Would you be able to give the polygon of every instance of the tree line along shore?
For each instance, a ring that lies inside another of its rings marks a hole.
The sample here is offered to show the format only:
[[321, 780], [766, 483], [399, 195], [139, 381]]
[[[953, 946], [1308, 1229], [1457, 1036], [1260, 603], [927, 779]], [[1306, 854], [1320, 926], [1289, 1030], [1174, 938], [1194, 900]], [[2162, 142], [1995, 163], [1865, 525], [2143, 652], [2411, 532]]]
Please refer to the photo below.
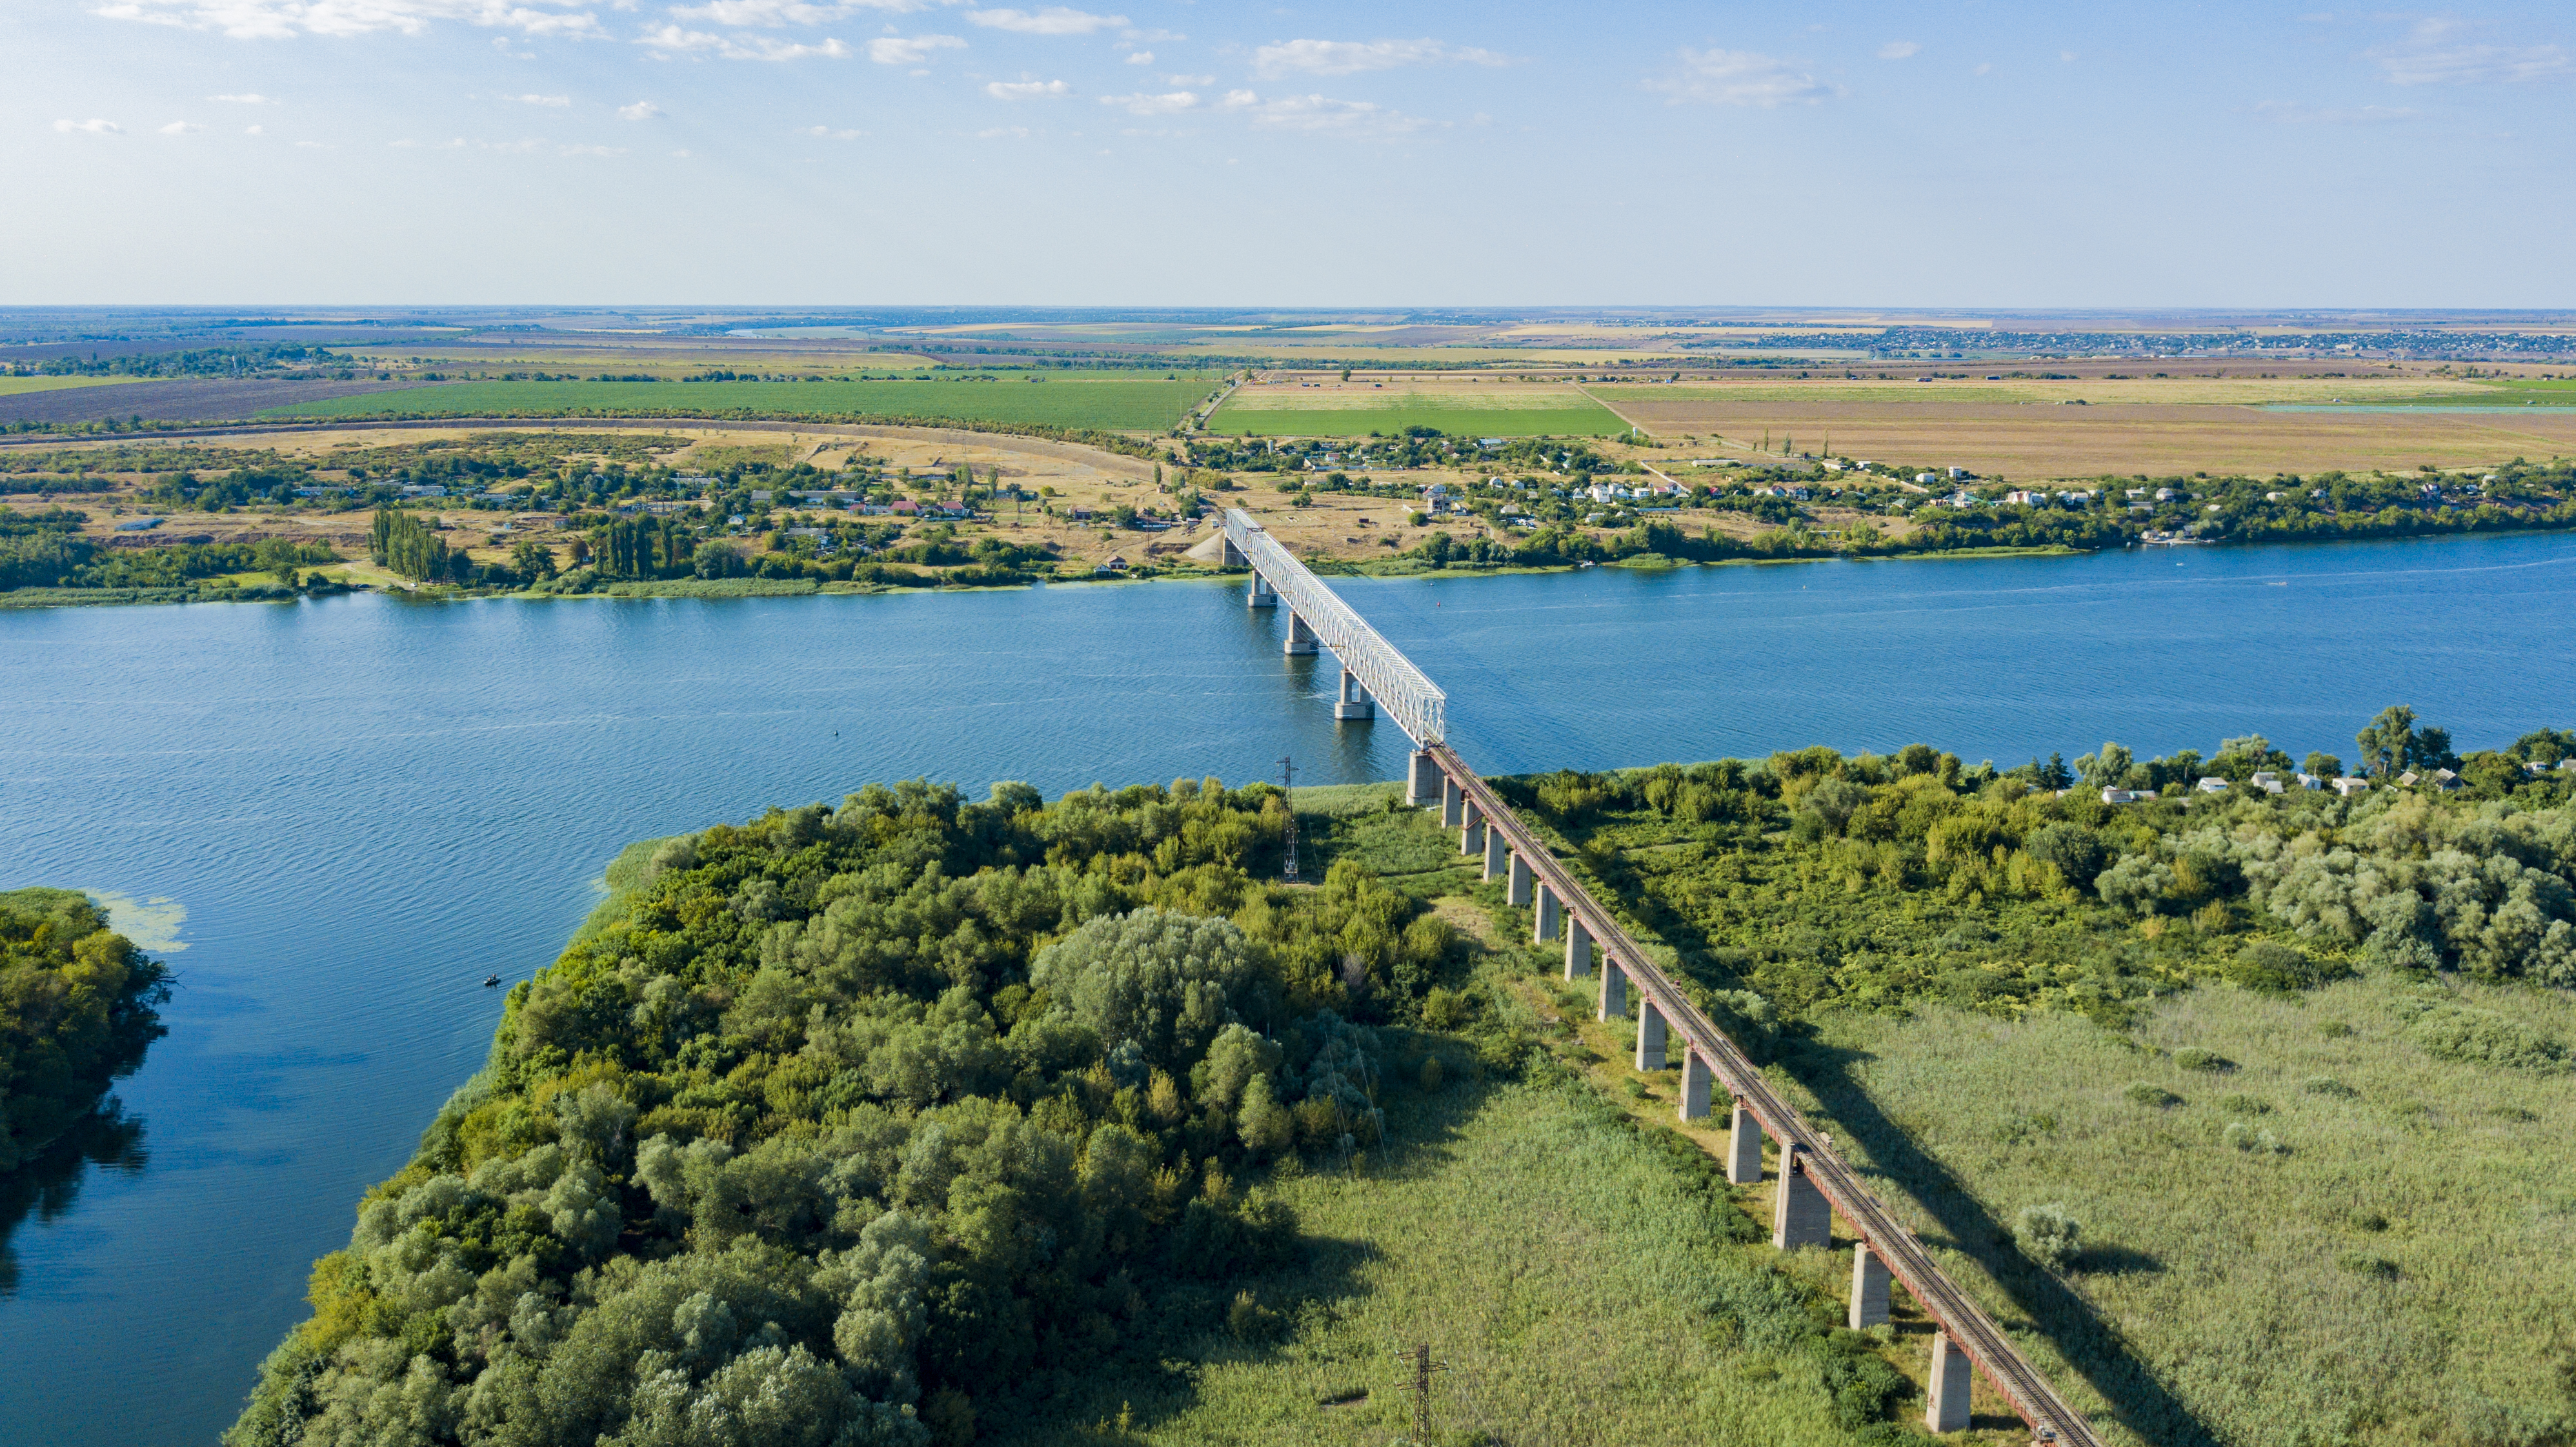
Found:
[[954, 444], [895, 463], [887, 443], [740, 446], [647, 431], [498, 433], [355, 443], [323, 453], [145, 443], [0, 455], [0, 596], [16, 606], [104, 601], [275, 600], [362, 585], [439, 593], [747, 593], [1025, 585], [1029, 582], [1204, 575], [1221, 569], [1191, 553], [1214, 506], [1249, 506], [1318, 571], [1378, 574], [2106, 549], [2142, 545], [2240, 544], [2565, 529], [2576, 524], [2576, 466], [2557, 464], [2302, 478], [2175, 477], [2042, 492], [1943, 476], [1937, 492], [1891, 468], [1818, 458], [1696, 470], [1643, 449], [1553, 438], [1465, 439], [1416, 428], [1413, 435], [1332, 445], [1191, 438], [1118, 461], [1123, 473], [1008, 452], [1005, 434], [976, 459]]

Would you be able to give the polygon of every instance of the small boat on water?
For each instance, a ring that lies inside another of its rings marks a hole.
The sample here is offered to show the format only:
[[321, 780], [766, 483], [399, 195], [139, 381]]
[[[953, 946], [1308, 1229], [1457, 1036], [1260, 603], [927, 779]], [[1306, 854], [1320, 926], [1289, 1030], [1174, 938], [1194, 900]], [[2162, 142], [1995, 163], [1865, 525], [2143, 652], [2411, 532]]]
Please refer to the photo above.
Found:
[[498, 987], [501, 978], [496, 972], [487, 976], [483, 984], [486, 988]]

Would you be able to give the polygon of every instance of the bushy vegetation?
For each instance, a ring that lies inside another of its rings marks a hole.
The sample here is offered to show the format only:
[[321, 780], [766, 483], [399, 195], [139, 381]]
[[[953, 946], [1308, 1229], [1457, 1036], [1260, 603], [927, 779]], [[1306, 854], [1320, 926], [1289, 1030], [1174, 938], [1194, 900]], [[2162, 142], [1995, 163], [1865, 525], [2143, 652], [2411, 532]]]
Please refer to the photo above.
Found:
[[950, 789], [908, 784], [664, 842], [611, 875], [619, 888], [555, 965], [512, 993], [488, 1066], [439, 1113], [411, 1166], [369, 1194], [350, 1246], [316, 1266], [313, 1316], [273, 1356], [231, 1442], [963, 1442], [983, 1402], [1070, 1382], [1199, 1297], [1178, 1287], [1264, 1269], [1295, 1253], [1296, 1221], [1258, 1177], [1290, 1157], [1341, 1170], [1381, 1139], [1382, 1021], [1408, 1012], [1448, 950], [1448, 935], [1410, 918], [1420, 906], [1347, 862], [1291, 900], [1252, 878], [1282, 821], [1278, 792], [1182, 784], [1075, 794], [1049, 807], [1019, 784], [970, 805]]
[[91, 1116], [110, 1081], [139, 1067], [149, 1044], [164, 1032], [155, 1009], [169, 997], [167, 969], [109, 928], [104, 912], [78, 892], [39, 888], [0, 893], [0, 1177], [36, 1159], [46, 1148]]
[[1116, 431], [1161, 431], [1179, 422], [1208, 391], [1206, 382], [1130, 374], [1091, 376], [927, 376], [903, 380], [704, 381], [478, 381], [355, 395], [273, 408], [263, 416], [343, 418], [369, 416], [778, 416]]
[[[1604, 775], [1561, 773], [1499, 785], [1573, 844], [1574, 865], [1633, 903], [1647, 927], [1679, 951], [1684, 971], [1710, 989], [1751, 988], [1788, 1018], [1826, 1006], [1895, 1007], [1930, 999], [2001, 1014], [2060, 1007], [2115, 1021], [2138, 1002], [2207, 978], [2272, 989], [2300, 989], [2371, 965], [2576, 986], [2576, 816], [2567, 772], [2530, 773], [2508, 752], [2461, 760], [2465, 789], [2382, 787], [2349, 798], [2293, 787], [2278, 796], [2244, 782], [2203, 794], [2195, 781], [2288, 765], [2264, 740], [2227, 740], [2206, 764], [2197, 754], [2137, 763], [2115, 744], [2077, 761], [2085, 776], [2163, 789], [2146, 802], [2106, 804], [2055, 762], [2000, 772], [1916, 745], [1889, 756], [1841, 756], [1828, 749]], [[2523, 753], [2547, 747], [2544, 733], [2517, 745]]]

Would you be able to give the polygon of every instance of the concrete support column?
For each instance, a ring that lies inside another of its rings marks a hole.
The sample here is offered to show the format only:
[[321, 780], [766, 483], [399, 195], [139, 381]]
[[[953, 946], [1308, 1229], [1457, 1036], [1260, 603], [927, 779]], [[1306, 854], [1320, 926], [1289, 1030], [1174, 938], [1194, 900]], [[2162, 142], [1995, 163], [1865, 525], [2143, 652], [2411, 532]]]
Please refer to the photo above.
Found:
[[1222, 546], [1222, 565], [1226, 567], [1235, 567], [1248, 566], [1250, 559], [1236, 545], [1230, 535], [1220, 535], [1225, 537]]
[[1485, 842], [1482, 879], [1491, 880], [1506, 872], [1510, 866], [1510, 850], [1500, 830], [1489, 825]]
[[1890, 1272], [1883, 1259], [1865, 1242], [1854, 1247], [1854, 1269], [1847, 1321], [1851, 1330], [1858, 1331], [1890, 1321]]
[[1351, 670], [1346, 667], [1341, 670], [1340, 691], [1334, 714], [1336, 720], [1369, 720], [1375, 717], [1375, 707]]
[[1762, 1178], [1762, 1132], [1758, 1121], [1741, 1100], [1736, 1100], [1732, 1113], [1729, 1148], [1726, 1159], [1726, 1179], [1733, 1185], [1757, 1184]]
[[1706, 1118], [1709, 1113], [1712, 1078], [1708, 1062], [1685, 1043], [1679, 1099], [1679, 1118], [1686, 1122]]
[[1534, 942], [1543, 943], [1556, 939], [1560, 929], [1561, 909], [1554, 892], [1544, 883], [1535, 885], [1534, 922]]
[[1484, 853], [1487, 832], [1480, 807], [1470, 799], [1464, 803], [1461, 832], [1460, 855], [1475, 856]]
[[1441, 796], [1443, 780], [1434, 755], [1426, 749], [1411, 753], [1408, 775], [1406, 802], [1409, 806], [1422, 807], [1438, 802]]
[[1664, 1016], [1651, 999], [1642, 999], [1639, 1005], [1639, 1024], [1634, 1067], [1640, 1072], [1659, 1071], [1665, 1067], [1667, 1032]]
[[1626, 976], [1619, 962], [1605, 953], [1603, 961], [1603, 975], [1598, 1007], [1598, 1018], [1604, 1021], [1626, 1018], [1627, 1012]]
[[1290, 612], [1290, 624], [1287, 636], [1283, 644], [1283, 653], [1292, 656], [1306, 656], [1315, 654], [1318, 649], [1318, 639], [1304, 619], [1296, 614], [1292, 608]]
[[1528, 905], [1531, 901], [1534, 875], [1525, 857], [1516, 852], [1510, 856], [1507, 890], [1507, 904], [1516, 907]]
[[1590, 976], [1592, 968], [1592, 940], [1580, 918], [1569, 913], [1564, 920], [1566, 947], [1564, 977], [1569, 980]]
[[1965, 1430], [1970, 1425], [1971, 1361], [1949, 1338], [1946, 1332], [1936, 1332], [1931, 1346], [1931, 1364], [1927, 1384], [1926, 1426], [1934, 1433], [1947, 1433]]
[[1458, 782], [1444, 774], [1442, 780], [1442, 824], [1445, 829], [1459, 827], [1463, 822], [1465, 795]]
[[1253, 609], [1274, 608], [1278, 602], [1278, 594], [1258, 571], [1252, 574], [1247, 600], [1247, 607]]
[[1830, 1242], [1832, 1212], [1828, 1202], [1807, 1172], [1807, 1161], [1803, 1155], [1791, 1148], [1782, 1169], [1775, 1194], [1773, 1245], [1782, 1250], [1805, 1246], [1827, 1246]]

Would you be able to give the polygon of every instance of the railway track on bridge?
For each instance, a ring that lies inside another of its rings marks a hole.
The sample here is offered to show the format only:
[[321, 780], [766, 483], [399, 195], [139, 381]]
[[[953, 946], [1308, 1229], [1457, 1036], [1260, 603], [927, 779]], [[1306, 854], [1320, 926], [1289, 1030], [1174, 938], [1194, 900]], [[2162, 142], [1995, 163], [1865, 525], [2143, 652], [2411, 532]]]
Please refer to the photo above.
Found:
[[1512, 854], [1604, 954], [1603, 989], [1609, 990], [1612, 970], [1633, 985], [1683, 1043], [1685, 1080], [1694, 1056], [1780, 1147], [1781, 1189], [1786, 1192], [1793, 1159], [1802, 1159], [1804, 1173], [1846, 1225], [1906, 1288], [1951, 1344], [1981, 1371], [2041, 1442], [2096, 1447], [2102, 1442], [2089, 1420], [2070, 1407], [1985, 1310], [1946, 1275], [1914, 1236], [1863, 1184], [1858, 1175], [1770, 1084], [1748, 1057], [1708, 1019], [1609, 911], [1591, 897], [1551, 850], [1446, 742], [1446, 695], [1244, 511], [1228, 508], [1222, 522], [1231, 561], [1249, 562], [1257, 575], [1252, 601], [1261, 607], [1265, 586], [1292, 611], [1292, 647], [1301, 627], [1337, 655], [1345, 671], [1345, 699], [1355, 678], [1418, 745], [1409, 796], [1420, 801], [1428, 768], [1449, 779], [1483, 828], [1498, 833]]
[[1980, 1305], [1949, 1280], [1908, 1229], [1862, 1184], [1858, 1176], [1772, 1087], [1746, 1055], [1694, 1005], [1609, 912], [1598, 904], [1547, 847], [1444, 741], [1427, 749], [1441, 770], [1476, 805], [1486, 828], [1499, 830], [1512, 850], [1603, 950], [1605, 961], [1616, 967], [1654, 1004], [1666, 1022], [1781, 1147], [1784, 1173], [1792, 1150], [1804, 1156], [1808, 1173], [1833, 1208], [1998, 1390], [2040, 1439], [2078, 1447], [2100, 1447], [2090, 1422], [2067, 1404]]

